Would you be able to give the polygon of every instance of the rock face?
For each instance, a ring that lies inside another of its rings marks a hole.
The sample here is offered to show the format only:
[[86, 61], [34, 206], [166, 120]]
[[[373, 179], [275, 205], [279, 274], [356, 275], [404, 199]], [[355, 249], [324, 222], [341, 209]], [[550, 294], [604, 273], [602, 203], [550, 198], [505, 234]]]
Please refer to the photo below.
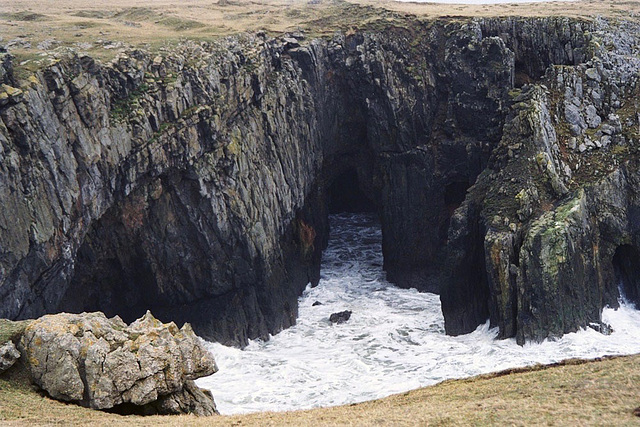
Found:
[[377, 210], [382, 221], [384, 265], [390, 281], [441, 294], [448, 334], [469, 332], [489, 317], [503, 337], [517, 336], [520, 342], [561, 334], [599, 321], [602, 306], [617, 303], [619, 283], [629, 298], [637, 300], [640, 273], [632, 260], [638, 252], [638, 128], [638, 29], [635, 23], [560, 19], [493, 19], [423, 23], [407, 19], [407, 25], [304, 42], [242, 35], [213, 43], [186, 42], [177, 50], [154, 55], [139, 51], [124, 52], [109, 65], [68, 54], [22, 83], [16, 80], [7, 55], [2, 59], [0, 106], [0, 316], [19, 320], [51, 312], [99, 310], [131, 321], [150, 308], [160, 319], [191, 322], [200, 336], [242, 346], [250, 338], [265, 337], [295, 323], [298, 297], [308, 282], [318, 283], [320, 255], [328, 239], [327, 211], [331, 208]]
[[[504, 337], [516, 336], [519, 343], [561, 335], [592, 323], [601, 324], [601, 310], [604, 305], [618, 306], [619, 288], [633, 301], [637, 301], [638, 268], [632, 266], [640, 239], [638, 170], [639, 138], [634, 102], [638, 89], [637, 73], [640, 67], [633, 47], [623, 38], [637, 31], [637, 25], [620, 27], [617, 35], [601, 20], [593, 31], [593, 58], [573, 67], [554, 66], [547, 69], [542, 85], [532, 85], [514, 93], [514, 103], [503, 130], [502, 139], [492, 154], [488, 167], [479, 178], [460, 209], [456, 211], [449, 233], [450, 276], [441, 296], [448, 334], [469, 332], [488, 317]], [[616, 48], [600, 49], [605, 44]]]
[[0, 373], [1, 373], [12, 367], [15, 363], [20, 357], [20, 353], [17, 349], [12, 341], [9, 341], [4, 344], [0, 346]]
[[101, 313], [66, 314], [48, 315], [33, 321], [26, 328], [19, 344], [33, 381], [53, 398], [72, 402], [95, 409], [119, 409], [127, 406], [136, 407], [138, 412], [146, 414], [167, 414], [194, 413], [200, 415], [211, 415], [217, 413], [213, 399], [210, 392], [199, 389], [192, 380], [215, 373], [217, 368], [212, 356], [202, 345], [188, 324], [179, 329], [174, 323], [163, 324], [148, 313], [128, 326], [118, 317], [108, 319]]

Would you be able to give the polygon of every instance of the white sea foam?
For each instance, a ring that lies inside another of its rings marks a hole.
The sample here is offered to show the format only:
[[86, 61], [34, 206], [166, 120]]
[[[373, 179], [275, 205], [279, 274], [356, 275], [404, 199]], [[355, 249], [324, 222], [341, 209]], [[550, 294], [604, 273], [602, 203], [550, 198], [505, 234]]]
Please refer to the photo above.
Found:
[[[346, 214], [332, 217], [332, 236], [330, 245], [323, 256], [322, 277], [317, 288], [308, 288], [300, 299], [299, 317], [297, 325], [274, 336], [268, 342], [254, 341], [243, 350], [209, 343], [220, 369], [215, 375], [198, 380], [198, 385], [211, 390], [221, 413], [228, 414], [262, 411], [277, 411], [336, 405], [373, 399], [435, 383], [445, 379], [466, 377], [499, 370], [538, 363], [550, 363], [573, 357], [591, 358], [609, 354], [630, 354], [640, 352], [640, 312], [625, 304], [618, 310], [604, 309], [603, 320], [613, 326], [614, 332], [608, 337], [590, 329], [565, 335], [561, 340], [518, 346], [513, 339], [496, 340], [497, 331], [483, 324], [474, 333], [452, 338], [444, 334], [444, 324], [438, 295], [397, 288], [385, 281], [382, 266], [380, 225], [370, 216]], [[327, 320], [331, 313], [352, 309], [351, 319], [344, 324], [333, 325]], [[318, 300], [322, 305], [312, 306]]]

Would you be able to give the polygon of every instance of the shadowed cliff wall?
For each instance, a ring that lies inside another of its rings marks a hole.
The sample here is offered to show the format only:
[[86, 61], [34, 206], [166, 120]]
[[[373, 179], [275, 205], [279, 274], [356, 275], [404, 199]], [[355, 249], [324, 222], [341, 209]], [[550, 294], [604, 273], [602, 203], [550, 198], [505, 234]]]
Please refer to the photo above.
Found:
[[[352, 173], [382, 219], [384, 262], [389, 279], [401, 285], [441, 293], [448, 333], [466, 333], [489, 318], [505, 337], [517, 335], [520, 341], [561, 334], [599, 320], [602, 305], [617, 303], [617, 277], [635, 276], [622, 245], [638, 248], [636, 143], [636, 117], [626, 109], [636, 87], [637, 62], [624, 59], [635, 45], [621, 42], [607, 23], [547, 18], [424, 23], [408, 20], [406, 26], [311, 41], [244, 36], [213, 43], [184, 43], [179, 49], [153, 56], [141, 51], [128, 51], [108, 65], [69, 54], [24, 82], [16, 82], [5, 54], [0, 101], [0, 196], [3, 202], [0, 212], [0, 317], [23, 318], [64, 310], [99, 310], [133, 319], [149, 308], [162, 320], [189, 321], [204, 338], [241, 345], [294, 324], [297, 313], [297, 298], [308, 283], [318, 283], [320, 254], [328, 239], [327, 213], [331, 186], [345, 173]], [[562, 209], [576, 200], [579, 213]], [[607, 187], [614, 179], [621, 189], [614, 193]], [[606, 49], [599, 43], [610, 38]]]

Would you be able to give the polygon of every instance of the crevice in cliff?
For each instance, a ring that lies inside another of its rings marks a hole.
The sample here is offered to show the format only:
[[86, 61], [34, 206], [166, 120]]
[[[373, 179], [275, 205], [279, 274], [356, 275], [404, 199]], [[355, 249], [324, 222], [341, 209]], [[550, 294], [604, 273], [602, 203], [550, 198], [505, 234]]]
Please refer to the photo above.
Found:
[[526, 67], [524, 63], [520, 61], [515, 61], [514, 85], [515, 88], [520, 88], [527, 84], [533, 83], [539, 79], [539, 76], [530, 76]]
[[356, 169], [349, 169], [334, 178], [329, 188], [328, 200], [329, 206], [329, 213], [338, 213], [347, 212], [351, 213], [362, 212], [377, 212], [377, 206], [370, 196], [366, 195], [361, 186]]
[[620, 292], [624, 298], [638, 307], [640, 307], [640, 251], [635, 247], [631, 245], [621, 245], [616, 250], [613, 257], [612, 262], [614, 269], [616, 279], [619, 285]]
[[119, 315], [128, 324], [138, 318], [154, 305], [157, 286], [152, 269], [145, 257], [139, 242], [135, 235], [127, 231], [126, 225], [118, 218], [123, 211], [114, 207], [91, 227], [77, 253], [73, 275], [69, 287], [59, 303], [59, 309], [66, 312], [102, 311], [108, 316]]
[[453, 215], [454, 211], [460, 206], [465, 199], [467, 190], [470, 186], [468, 181], [454, 181], [445, 185], [444, 200], [448, 213], [449, 211], [449, 216]]

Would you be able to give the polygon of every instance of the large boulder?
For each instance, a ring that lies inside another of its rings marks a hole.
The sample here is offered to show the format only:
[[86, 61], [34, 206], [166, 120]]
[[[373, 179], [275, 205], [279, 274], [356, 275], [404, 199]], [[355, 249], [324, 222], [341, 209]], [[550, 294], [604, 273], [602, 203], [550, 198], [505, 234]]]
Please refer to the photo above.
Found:
[[151, 414], [194, 413], [200, 415], [211, 415], [217, 413], [214, 401], [210, 393], [198, 389], [192, 381], [197, 378], [215, 373], [218, 369], [213, 358], [187, 323], [180, 330], [173, 322], [164, 324], [153, 317], [149, 312], [128, 326], [119, 317], [107, 318], [102, 312], [95, 313], [47, 315], [32, 322], [26, 327], [20, 343], [25, 362], [34, 382], [54, 398], [97, 409], [127, 407], [128, 412], [134, 404], [140, 413]]

